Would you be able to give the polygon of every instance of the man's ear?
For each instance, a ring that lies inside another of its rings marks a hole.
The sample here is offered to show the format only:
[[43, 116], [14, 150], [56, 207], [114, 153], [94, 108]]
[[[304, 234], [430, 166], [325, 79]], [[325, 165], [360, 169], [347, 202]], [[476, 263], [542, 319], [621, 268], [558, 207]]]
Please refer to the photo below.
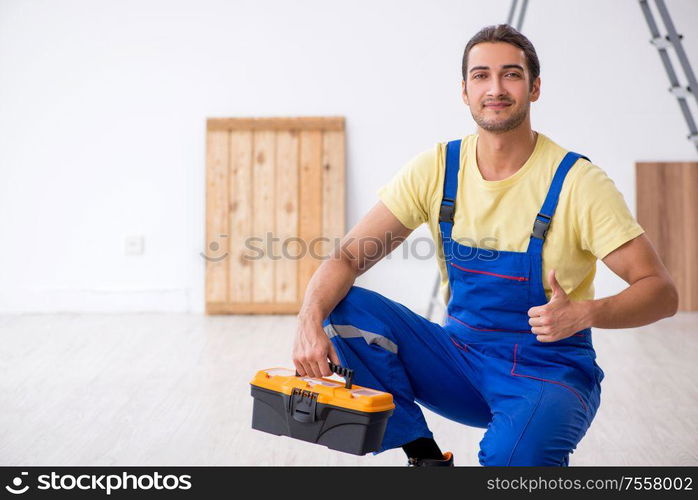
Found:
[[534, 102], [538, 100], [540, 96], [541, 79], [539, 75], [534, 81], [533, 83], [533, 87], [530, 93], [530, 102]]
[[466, 83], [463, 79], [462, 84], [462, 97], [465, 104], [469, 106], [469, 101], [466, 90]]

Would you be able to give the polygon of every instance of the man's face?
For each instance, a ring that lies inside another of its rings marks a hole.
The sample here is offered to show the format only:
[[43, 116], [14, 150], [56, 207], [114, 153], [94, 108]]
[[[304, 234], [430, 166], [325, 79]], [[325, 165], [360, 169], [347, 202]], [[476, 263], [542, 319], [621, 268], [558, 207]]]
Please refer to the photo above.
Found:
[[469, 107], [474, 120], [482, 129], [495, 133], [505, 132], [516, 128], [529, 116], [530, 104], [539, 98], [540, 88], [540, 77], [536, 78], [532, 90], [530, 90], [530, 76], [523, 51], [517, 47], [507, 43], [494, 43], [486, 42], [477, 44], [470, 50], [468, 59], [467, 80], [463, 80], [463, 100]]

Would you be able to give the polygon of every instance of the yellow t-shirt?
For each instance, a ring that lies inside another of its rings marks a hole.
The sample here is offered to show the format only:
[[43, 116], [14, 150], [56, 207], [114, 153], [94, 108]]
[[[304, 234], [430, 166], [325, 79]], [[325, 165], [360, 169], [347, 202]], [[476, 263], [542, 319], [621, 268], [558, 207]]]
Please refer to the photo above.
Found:
[[[561, 190], [559, 201], [547, 234], [543, 249], [543, 284], [548, 300], [552, 294], [547, 276], [550, 269], [556, 269], [556, 279], [572, 300], [586, 300], [595, 298], [593, 282], [596, 271], [596, 259], [602, 259], [619, 246], [645, 232], [630, 212], [621, 193], [603, 170], [584, 159], [579, 159], [567, 174]], [[556, 168], [567, 151], [539, 132], [533, 153], [516, 173], [502, 180], [490, 181], [483, 179], [476, 162], [477, 134], [467, 135], [462, 141], [455, 214], [452, 237], [463, 245], [507, 251], [526, 252], [535, 218], [542, 206]], [[450, 294], [438, 223], [438, 216], [443, 190], [446, 143], [438, 143], [435, 147], [420, 153], [403, 166], [389, 182], [378, 190], [378, 197], [407, 228], [414, 229], [424, 223], [428, 224], [437, 248], [437, 258], [441, 275], [441, 294], [447, 304]]]

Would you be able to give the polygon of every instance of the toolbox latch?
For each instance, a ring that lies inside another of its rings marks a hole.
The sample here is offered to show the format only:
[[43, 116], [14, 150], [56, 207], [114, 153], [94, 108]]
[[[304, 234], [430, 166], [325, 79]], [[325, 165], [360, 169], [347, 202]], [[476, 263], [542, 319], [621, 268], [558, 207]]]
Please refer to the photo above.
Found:
[[302, 423], [315, 422], [316, 418], [316, 410], [318, 393], [312, 392], [308, 390], [304, 390], [299, 388], [293, 388], [292, 392], [290, 396], [287, 411], [292, 415], [294, 419]]

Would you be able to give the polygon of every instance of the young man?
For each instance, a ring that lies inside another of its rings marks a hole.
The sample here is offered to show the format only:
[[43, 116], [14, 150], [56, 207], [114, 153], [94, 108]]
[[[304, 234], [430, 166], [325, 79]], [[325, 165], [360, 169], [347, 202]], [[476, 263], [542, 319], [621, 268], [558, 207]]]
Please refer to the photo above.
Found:
[[[541, 133], [531, 130], [529, 105], [540, 97], [539, 61], [530, 41], [508, 25], [485, 27], [468, 42], [463, 57], [462, 97], [478, 126], [477, 134], [439, 145], [415, 157], [379, 192], [380, 200], [344, 238], [341, 250], [322, 263], [308, 285], [298, 323], [292, 358], [300, 375], [329, 376], [328, 360], [355, 370], [355, 383], [392, 393], [396, 405], [379, 451], [402, 446], [412, 465], [453, 465], [452, 453], [441, 453], [415, 401], [439, 414], [466, 425], [486, 428], [478, 456], [481, 465], [564, 466], [591, 424], [599, 405], [603, 371], [596, 363], [590, 328], [626, 328], [642, 326], [677, 312], [677, 291], [668, 273], [611, 180], [585, 157], [567, 151]], [[423, 222], [428, 224], [438, 245], [443, 294], [449, 309], [445, 326], [437, 325], [377, 293], [353, 285], [355, 279], [392, 250]], [[598, 258], [630, 285], [622, 293], [595, 301], [592, 285]], [[380, 241], [377, 249], [365, 243]]]

